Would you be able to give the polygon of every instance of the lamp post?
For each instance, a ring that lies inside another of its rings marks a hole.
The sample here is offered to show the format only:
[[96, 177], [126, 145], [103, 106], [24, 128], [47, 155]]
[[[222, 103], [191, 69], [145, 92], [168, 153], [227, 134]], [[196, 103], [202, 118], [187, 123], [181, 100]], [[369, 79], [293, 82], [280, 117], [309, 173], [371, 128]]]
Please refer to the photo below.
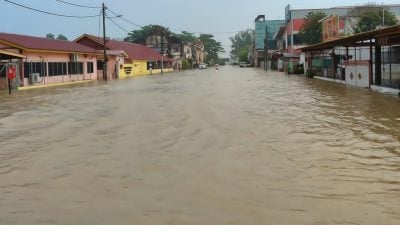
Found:
[[103, 24], [103, 59], [103, 79], [105, 80], [109, 79], [107, 77], [107, 56], [106, 39], [106, 23], [105, 25], [106, 9], [104, 2], [102, 5]]

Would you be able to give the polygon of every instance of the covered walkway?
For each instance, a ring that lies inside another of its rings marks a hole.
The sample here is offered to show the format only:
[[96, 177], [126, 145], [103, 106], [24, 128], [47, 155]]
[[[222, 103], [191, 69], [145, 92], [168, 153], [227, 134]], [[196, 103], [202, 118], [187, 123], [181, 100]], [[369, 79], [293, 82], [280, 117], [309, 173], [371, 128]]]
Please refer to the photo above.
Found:
[[335, 79], [343, 80], [347, 84], [360, 87], [370, 88], [374, 85], [398, 89], [400, 86], [400, 25], [358, 34], [344, 38], [306, 47], [302, 49], [306, 56], [306, 70], [308, 74]]

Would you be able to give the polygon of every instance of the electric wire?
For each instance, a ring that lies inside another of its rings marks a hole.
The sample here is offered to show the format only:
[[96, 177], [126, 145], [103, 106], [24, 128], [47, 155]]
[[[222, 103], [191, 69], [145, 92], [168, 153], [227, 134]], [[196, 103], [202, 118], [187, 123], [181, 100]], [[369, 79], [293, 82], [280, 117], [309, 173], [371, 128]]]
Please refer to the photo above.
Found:
[[120, 25], [116, 22], [110, 17], [107, 16], [107, 20], [108, 19], [116, 26], [122, 30], [129, 34], [131, 32], [125, 29]]
[[[137, 27], [142, 28], [145, 26], [141, 25], [140, 25], [131, 21], [127, 19], [122, 15], [115, 12], [108, 8], [106, 9], [116, 16], [128, 23]], [[237, 33], [241, 31], [230, 31], [212, 32], [199, 32], [185, 31], [187, 32], [195, 34], [212, 34], [216, 35], [221, 34], [228, 34]], [[186, 30], [168, 28], [172, 31], [180, 32], [181, 33]]]
[[45, 14], [61, 17], [74, 18], [81, 18], [79, 19], [88, 18], [93, 18], [99, 16], [97, 15], [79, 16], [71, 15], [67, 15], [55, 13], [42, 10], [41, 10], [24, 5], [8, 0], [4, 0], [4, 1], [17, 6], [34, 11], [39, 12]]
[[55, 0], [61, 3], [63, 3], [69, 5], [75, 6], [83, 8], [99, 9], [100, 9], [103, 7], [96, 6], [92, 6], [82, 5], [78, 4], [65, 1], [59, 0]]
[[141, 28], [143, 28], [143, 26], [133, 22], [125, 18], [123, 17], [125, 16], [116, 13], [108, 8], [106, 9], [116, 16], [128, 23], [129, 23], [134, 26]]

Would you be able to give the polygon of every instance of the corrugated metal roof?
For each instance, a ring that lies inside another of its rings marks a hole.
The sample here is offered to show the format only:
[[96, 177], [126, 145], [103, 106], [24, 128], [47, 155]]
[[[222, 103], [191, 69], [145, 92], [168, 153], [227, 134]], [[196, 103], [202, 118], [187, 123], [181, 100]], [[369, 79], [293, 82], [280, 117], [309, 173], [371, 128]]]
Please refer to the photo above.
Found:
[[7, 44], [11, 44], [23, 49], [35, 50], [58, 51], [62, 52], [79, 53], [93, 53], [95, 50], [86, 46], [81, 45], [77, 43], [69, 41], [58, 40], [31, 36], [15, 34], [4, 33], [0, 33], [0, 42], [4, 42]]

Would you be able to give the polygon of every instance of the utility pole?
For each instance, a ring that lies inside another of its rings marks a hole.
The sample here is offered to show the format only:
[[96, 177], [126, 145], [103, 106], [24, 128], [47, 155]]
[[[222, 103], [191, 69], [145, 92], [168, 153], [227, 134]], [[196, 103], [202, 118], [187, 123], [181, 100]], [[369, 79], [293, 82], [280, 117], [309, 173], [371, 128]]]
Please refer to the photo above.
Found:
[[164, 64], [163, 60], [164, 52], [164, 34], [162, 30], [161, 33], [161, 76], [163, 73], [163, 69], [164, 65], [162, 64]]
[[265, 31], [264, 47], [264, 65], [265, 63], [264, 68], [266, 72], [268, 69], [268, 36], [267, 38], [268, 32], [267, 28], [268, 29], [266, 26]]
[[106, 24], [105, 20], [106, 16], [106, 7], [104, 3], [102, 5], [103, 23], [103, 45], [104, 49], [103, 56], [104, 60], [103, 61], [103, 79], [107, 81], [108, 80], [107, 71], [107, 56], [106, 39]]

